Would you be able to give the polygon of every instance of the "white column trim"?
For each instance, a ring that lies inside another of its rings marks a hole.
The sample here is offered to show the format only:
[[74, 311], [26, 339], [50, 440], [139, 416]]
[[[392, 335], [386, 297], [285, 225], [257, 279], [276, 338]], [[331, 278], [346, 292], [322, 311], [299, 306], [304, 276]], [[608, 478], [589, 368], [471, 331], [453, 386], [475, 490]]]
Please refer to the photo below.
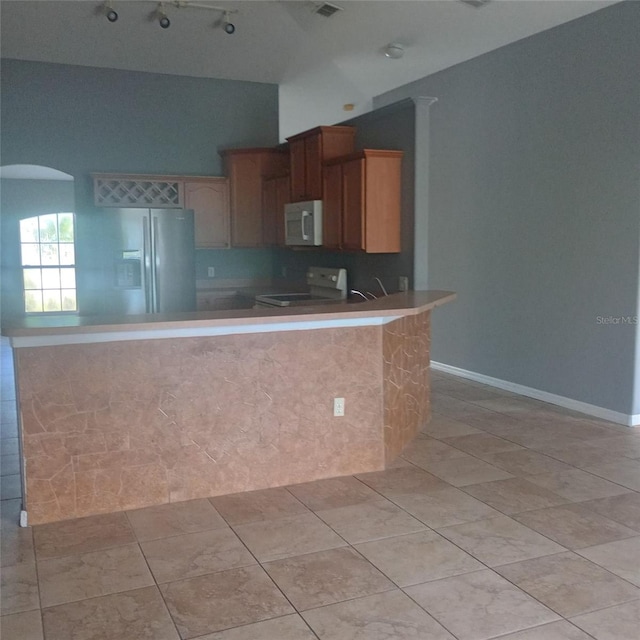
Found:
[[419, 96], [412, 98], [415, 105], [415, 135], [414, 200], [414, 209], [415, 213], [414, 232], [414, 289], [428, 289], [428, 242], [429, 186], [429, 114], [430, 106], [436, 102], [438, 98]]

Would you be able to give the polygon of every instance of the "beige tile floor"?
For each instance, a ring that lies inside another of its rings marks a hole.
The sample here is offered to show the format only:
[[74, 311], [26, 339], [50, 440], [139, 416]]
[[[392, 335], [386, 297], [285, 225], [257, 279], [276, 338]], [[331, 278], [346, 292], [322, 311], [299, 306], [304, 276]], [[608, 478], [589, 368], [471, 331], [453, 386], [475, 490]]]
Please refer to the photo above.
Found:
[[[640, 432], [455, 378], [433, 373], [433, 420], [388, 471], [236, 495], [197, 500], [22, 529], [16, 526], [20, 503], [14, 400], [9, 385], [3, 386], [2, 410], [2, 586], [2, 638], [9, 640], [383, 640], [491, 640], [638, 640], [640, 620]], [[3, 350], [3, 374], [11, 372]]]

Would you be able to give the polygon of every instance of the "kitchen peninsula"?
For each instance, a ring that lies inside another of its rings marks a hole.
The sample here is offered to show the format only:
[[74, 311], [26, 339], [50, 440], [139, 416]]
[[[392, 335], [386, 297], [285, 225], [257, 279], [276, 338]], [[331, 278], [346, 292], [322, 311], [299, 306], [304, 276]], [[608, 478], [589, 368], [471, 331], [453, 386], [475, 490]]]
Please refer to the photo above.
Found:
[[[404, 292], [357, 304], [340, 303], [290, 308], [251, 309], [107, 318], [66, 316], [29, 318], [2, 331], [10, 337], [14, 353], [25, 486], [24, 508], [33, 524], [209, 496], [252, 490], [384, 469], [429, 418], [429, 353], [431, 309], [456, 298], [451, 291]], [[344, 398], [345, 416], [334, 417], [334, 398]]]

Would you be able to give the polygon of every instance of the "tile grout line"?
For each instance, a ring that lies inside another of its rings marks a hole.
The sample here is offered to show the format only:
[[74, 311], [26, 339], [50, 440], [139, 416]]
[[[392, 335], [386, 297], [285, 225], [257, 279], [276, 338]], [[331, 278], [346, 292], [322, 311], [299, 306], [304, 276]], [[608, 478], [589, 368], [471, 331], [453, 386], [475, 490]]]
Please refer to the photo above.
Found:
[[[248, 547], [225, 517], [211, 503], [211, 506], [224, 521], [228, 529], [233, 532], [234, 536], [247, 551], [255, 561], [255, 564], [247, 565], [243, 567], [230, 568], [217, 571], [212, 571], [189, 578], [182, 578], [161, 583], [158, 582], [156, 577], [150, 566], [135, 532], [132, 524], [132, 529], [148, 568], [165, 606], [176, 629], [180, 637], [182, 637], [177, 629], [177, 625], [171, 612], [161, 588], [159, 588], [163, 585], [180, 582], [203, 576], [218, 574], [227, 571], [232, 571], [237, 568], [244, 568], [254, 566], [259, 566], [271, 582], [282, 595], [289, 604], [295, 613], [299, 615], [299, 612], [283, 591], [280, 588], [263, 566], [262, 564]], [[178, 537], [182, 535], [189, 535], [189, 533], [183, 533], [143, 542], [153, 542], [157, 540], [161, 540]], [[217, 632], [249, 625], [254, 623], [250, 622], [242, 625], [212, 632], [208, 632], [204, 635]], [[291, 614], [289, 613], [265, 619], [264, 621], [283, 617]], [[221, 527], [216, 529], [203, 529], [202, 532], [218, 530], [222, 530]], [[211, 498], [203, 498], [209, 502]], [[303, 619], [306, 625], [306, 620]], [[197, 637], [192, 639], [197, 640]]]
[[[239, 541], [245, 548], [249, 554], [253, 557], [257, 564], [267, 576], [271, 582], [286, 600], [293, 610], [303, 621], [317, 639], [318, 637], [310, 626], [277, 583], [275, 581], [269, 573], [251, 550], [238, 534], [226, 518], [212, 505], [216, 512], [220, 515]], [[288, 616], [292, 614], [284, 614]], [[276, 617], [282, 617], [281, 615]]]
[[[448, 542], [457, 548], [464, 553], [470, 556], [476, 560], [483, 565], [484, 569], [479, 569], [472, 571], [459, 574], [456, 575], [466, 575], [470, 573], [474, 573], [480, 571], [488, 570], [497, 575], [501, 578], [510, 583], [515, 588], [535, 601], [548, 610], [558, 615], [563, 619], [565, 619], [564, 616], [539, 600], [520, 587], [503, 576], [496, 571], [491, 567], [481, 560], [458, 545], [441, 534], [437, 530], [430, 527], [425, 523], [421, 521], [416, 516], [416, 519], [426, 526], [427, 530], [431, 531], [437, 535], [444, 540]], [[382, 570], [377, 567], [370, 561], [361, 554], [358, 550], [354, 548], [354, 550], [366, 560], [370, 564], [388, 578], [394, 585], [414, 602], [418, 606], [424, 611], [432, 618], [435, 620], [444, 628], [456, 638], [457, 638], [443, 623], [430, 613], [430, 612], [411, 597], [410, 594], [406, 593], [405, 588], [400, 586], [391, 578], [385, 574]], [[444, 580], [450, 577], [457, 577], [455, 576], [448, 576], [448, 577], [427, 581], [423, 583], [418, 583], [414, 585], [409, 586], [417, 586], [421, 584], [433, 583], [439, 580]], [[565, 551], [560, 551], [546, 555], [556, 555], [560, 553], [564, 553], [568, 551], [570, 552], [572, 551], [563, 546], [565, 545], [560, 545]], [[394, 504], [392, 500], [381, 494], [378, 494], [382, 497], [388, 500]], [[399, 505], [395, 505], [410, 515], [412, 515]], [[384, 539], [388, 539], [392, 537], [398, 537], [396, 536], [390, 536], [387, 538], [381, 538]], [[483, 518], [482, 520], [489, 519], [493, 519], [491, 518]], [[370, 486], [365, 484], [362, 480], [361, 482], [367, 486]], [[427, 470], [421, 469], [422, 472]], [[378, 493], [375, 489], [371, 489]], [[536, 559], [535, 557], [528, 559]], [[404, 534], [407, 535], [414, 535], [412, 534]], [[547, 557], [545, 556], [537, 556], [540, 557]], [[454, 486], [447, 483], [450, 486]], [[358, 544], [364, 544], [363, 542]], [[508, 515], [504, 517], [509, 517]], [[512, 562], [508, 564], [513, 564]], [[353, 599], [358, 599], [357, 597]]]
[[[524, 450], [533, 452], [547, 457], [553, 460], [560, 462], [569, 466], [574, 470], [578, 470], [615, 485], [620, 487], [626, 490], [626, 491], [637, 492], [637, 491], [631, 488], [598, 475], [594, 473], [581, 468], [571, 463], [566, 462], [558, 458], [554, 458], [553, 455], [546, 452], [542, 452], [525, 445], [519, 443], [509, 439], [508, 437], [498, 436], [487, 431], [481, 428], [471, 424], [464, 422], [464, 419], [460, 419], [451, 417], [445, 415], [445, 417], [462, 423], [474, 428], [481, 430], [484, 434], [498, 438], [519, 446], [522, 448], [514, 450], [515, 451]], [[450, 446], [485, 463], [498, 468], [499, 469], [508, 473], [510, 473], [503, 469], [501, 469], [498, 465], [494, 465], [481, 458], [477, 455], [463, 450], [451, 443], [445, 441], [444, 442], [442, 438], [438, 438], [434, 436], [427, 436], [432, 438]], [[410, 461], [406, 461], [429, 473], [432, 473], [432, 475], [436, 475], [427, 469], [419, 466], [414, 463]], [[465, 486], [473, 486], [471, 485], [464, 485], [457, 488], [463, 491]], [[521, 478], [526, 480], [528, 477], [514, 476], [512, 477], [517, 478]], [[501, 453], [509, 453], [509, 450], [501, 452], [496, 452], [496, 454]], [[530, 474], [531, 476], [542, 475], [546, 475], [543, 473], [539, 474]], [[472, 483], [475, 484], [485, 484], [483, 483]], [[513, 417], [514, 421], [519, 421], [514, 418]], [[399, 456], [402, 457], [402, 452]], [[498, 414], [501, 415], [507, 415], [505, 414]], [[493, 413], [499, 413], [498, 411]], [[623, 495], [622, 493], [617, 495]]]
[[165, 599], [159, 584], [153, 571], [143, 550], [133, 527], [127, 516], [127, 521], [128, 521], [136, 540], [136, 543], [151, 577], [154, 583], [155, 588], [161, 599], [163, 605], [175, 629], [178, 638], [183, 638], [178, 628], [177, 624]]

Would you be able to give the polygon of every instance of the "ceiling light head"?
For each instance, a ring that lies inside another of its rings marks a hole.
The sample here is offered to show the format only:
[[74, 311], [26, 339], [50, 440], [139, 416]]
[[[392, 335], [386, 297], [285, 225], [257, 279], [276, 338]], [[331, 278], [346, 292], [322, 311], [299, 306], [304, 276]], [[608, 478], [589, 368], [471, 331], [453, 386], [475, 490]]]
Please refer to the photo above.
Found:
[[117, 21], [119, 16], [117, 12], [113, 8], [110, 2], [104, 2], [98, 10], [98, 13], [104, 14], [109, 22], [113, 23]]
[[404, 53], [404, 48], [401, 44], [395, 43], [389, 43], [383, 50], [384, 54], [387, 58], [394, 59], [399, 59], [403, 57]]
[[229, 35], [235, 34], [236, 29], [235, 25], [229, 21], [229, 12], [225, 11], [223, 16], [222, 25], [225, 32]]
[[156, 12], [156, 16], [159, 24], [162, 29], [167, 29], [170, 27], [171, 23], [169, 18], [164, 10], [163, 3], [159, 4]]

